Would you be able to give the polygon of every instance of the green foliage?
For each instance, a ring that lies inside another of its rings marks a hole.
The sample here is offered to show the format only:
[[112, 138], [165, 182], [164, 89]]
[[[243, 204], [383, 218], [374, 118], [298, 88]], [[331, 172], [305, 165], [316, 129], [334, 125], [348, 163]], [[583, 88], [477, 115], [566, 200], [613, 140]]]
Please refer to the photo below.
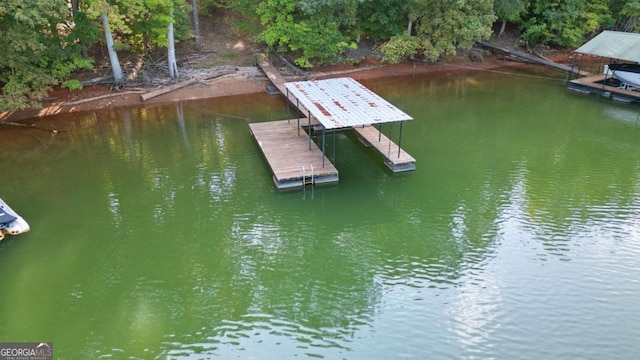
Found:
[[520, 20], [521, 15], [525, 12], [527, 4], [527, 0], [494, 0], [494, 7], [495, 13], [499, 21], [500, 20], [510, 22], [515, 22]]
[[357, 4], [362, 0], [319, 0], [315, 1], [273, 0], [263, 0], [258, 5], [256, 11], [265, 30], [261, 32], [257, 38], [266, 43], [269, 48], [280, 52], [291, 51], [296, 54], [295, 63], [299, 66], [307, 68], [312, 67], [312, 63], [326, 63], [349, 48], [356, 47], [355, 43], [346, 34], [349, 28], [355, 26], [355, 17], [357, 10]]
[[79, 80], [75, 79], [71, 79], [71, 80], [64, 81], [61, 85], [62, 88], [67, 88], [70, 90], [78, 90], [82, 89], [82, 84]]
[[407, 27], [408, 11], [408, 5], [410, 3], [405, 0], [379, 0], [375, 1], [366, 1], [359, 6], [357, 17], [360, 21], [359, 29], [361, 33], [366, 35], [375, 41], [386, 40], [403, 33]]
[[584, 42], [585, 34], [590, 34], [613, 25], [613, 19], [607, 0], [532, 0], [526, 21], [523, 26], [523, 33], [521, 41], [526, 45], [545, 44], [576, 47]]
[[111, 7], [109, 18], [113, 33], [120, 34], [118, 48], [140, 52], [155, 47], [168, 47], [167, 30], [169, 23], [174, 22], [175, 36], [177, 40], [185, 39], [189, 31], [188, 27], [190, 7], [185, 5], [185, 0], [131, 0], [125, 1], [119, 0], [116, 7]]
[[[491, 25], [495, 19], [492, 0], [414, 0], [410, 12], [410, 19], [415, 21], [415, 41], [409, 41], [402, 37], [394, 37], [390, 44], [383, 45], [386, 58], [395, 61], [400, 57], [406, 57], [408, 52], [414, 44], [417, 44], [415, 51], [422, 51], [424, 58], [430, 61], [435, 61], [443, 55], [455, 55], [458, 49], [470, 48], [475, 40], [486, 39], [491, 35]], [[394, 49], [400, 52], [396, 54], [391, 54]]]
[[636, 32], [640, 31], [640, 0], [631, 0], [626, 3], [620, 11], [620, 17], [623, 17], [623, 23], [625, 24], [623, 28], [624, 31], [632, 31]]
[[81, 58], [79, 54], [79, 47], [75, 41], [75, 34], [59, 25], [72, 22], [72, 15], [64, 0], [10, 0], [4, 2], [0, 10], [0, 47], [2, 51], [0, 58], [0, 84], [2, 91], [0, 98], [0, 111], [20, 109], [37, 106], [39, 100], [47, 96], [47, 91], [77, 69], [91, 67], [91, 61]]
[[418, 38], [414, 36], [409, 36], [407, 33], [392, 37], [389, 41], [380, 46], [380, 51], [383, 55], [383, 61], [392, 64], [397, 64], [408, 58], [412, 58], [420, 47], [420, 42]]

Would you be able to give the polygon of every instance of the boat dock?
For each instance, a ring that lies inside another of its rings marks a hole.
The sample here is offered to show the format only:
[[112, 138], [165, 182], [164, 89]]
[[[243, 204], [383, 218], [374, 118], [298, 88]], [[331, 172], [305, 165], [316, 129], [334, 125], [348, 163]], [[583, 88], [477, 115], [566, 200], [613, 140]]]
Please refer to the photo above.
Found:
[[[416, 160], [401, 148], [403, 123], [412, 118], [356, 81], [350, 78], [344, 78], [310, 81], [288, 82], [272, 64], [263, 59], [257, 63], [272, 83], [288, 100], [287, 106], [294, 105], [297, 117], [293, 119], [249, 124], [250, 130], [257, 142], [273, 173], [274, 182], [279, 189], [284, 189], [304, 186], [308, 184], [325, 184], [338, 182], [339, 172], [326, 156], [325, 149], [325, 139], [327, 131], [335, 133], [336, 130], [351, 129], [356, 131], [362, 144], [377, 150], [383, 157], [386, 165], [394, 172], [410, 171], [416, 169]], [[378, 125], [400, 122], [400, 136], [397, 144], [383, 134]], [[322, 135], [322, 149], [311, 140], [312, 129]]]
[[605, 59], [609, 59], [609, 66], [605, 65], [604, 73], [573, 79], [570, 72], [567, 84], [568, 90], [584, 94], [595, 95], [625, 103], [640, 102], [640, 80], [637, 69], [629, 70], [620, 67], [625, 61], [635, 68], [635, 64], [640, 63], [640, 34], [636, 33], [621, 32], [604, 30], [574, 51], [582, 56], [587, 55], [600, 57], [600, 64], [603, 64]]
[[600, 74], [576, 79], [568, 81], [567, 88], [572, 91], [580, 93], [599, 96], [612, 99], [623, 103], [640, 102], [640, 92], [622, 88], [616, 83], [616, 79], [613, 78], [604, 74]]

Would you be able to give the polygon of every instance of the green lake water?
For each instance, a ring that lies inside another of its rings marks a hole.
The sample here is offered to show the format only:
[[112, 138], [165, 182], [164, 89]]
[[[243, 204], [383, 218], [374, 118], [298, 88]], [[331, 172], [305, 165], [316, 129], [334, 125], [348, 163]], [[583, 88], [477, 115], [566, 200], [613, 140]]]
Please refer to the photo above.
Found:
[[[448, 359], [471, 358], [524, 359], [633, 359], [640, 355], [640, 108], [567, 93], [563, 81], [486, 72], [482, 73], [393, 77], [363, 83], [415, 118], [404, 126], [403, 147], [418, 160], [416, 172], [393, 176], [376, 153], [361, 146], [354, 135], [345, 131], [329, 138], [327, 149], [340, 173], [339, 185], [277, 192], [267, 164], [249, 131], [248, 122], [286, 119], [288, 112], [283, 98], [260, 94], [150, 107], [58, 116], [38, 122], [35, 128], [0, 125], [0, 196], [30, 223], [32, 232], [0, 241], [0, 342], [53, 342], [55, 359]], [[397, 139], [398, 126], [383, 130]], [[41, 128], [58, 129], [54, 135]]]

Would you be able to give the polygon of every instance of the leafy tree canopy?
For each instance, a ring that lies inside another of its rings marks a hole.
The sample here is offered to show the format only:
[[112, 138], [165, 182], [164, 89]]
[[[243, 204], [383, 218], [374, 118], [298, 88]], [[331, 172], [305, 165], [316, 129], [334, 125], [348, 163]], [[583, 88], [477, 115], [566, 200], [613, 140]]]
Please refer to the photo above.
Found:
[[608, 0], [531, 0], [528, 15], [523, 27], [522, 42], [528, 45], [543, 44], [550, 44], [562, 46], [579, 46], [584, 40], [586, 34], [590, 34], [604, 28], [610, 28], [613, 24], [613, 19], [609, 7]]
[[[91, 68], [91, 62], [79, 56], [79, 47], [75, 44], [72, 32], [69, 26], [71, 14], [65, 0], [5, 0], [0, 8], [0, 47], [2, 51], [0, 58], [0, 84], [2, 91], [0, 98], [0, 110], [9, 110], [22, 109], [36, 105], [37, 101], [45, 97], [50, 86], [57, 84], [75, 70], [81, 68]], [[71, 87], [77, 87], [80, 83], [72, 81], [62, 84]]]
[[[435, 61], [442, 55], [454, 55], [458, 49], [470, 48], [475, 40], [486, 39], [491, 35], [491, 27], [495, 19], [492, 0], [413, 0], [410, 13], [410, 19], [416, 23], [415, 34], [407, 34], [394, 37], [381, 48], [386, 59], [391, 62], [395, 62], [416, 52], [421, 52], [426, 60]], [[397, 51], [401, 51], [400, 56]]]

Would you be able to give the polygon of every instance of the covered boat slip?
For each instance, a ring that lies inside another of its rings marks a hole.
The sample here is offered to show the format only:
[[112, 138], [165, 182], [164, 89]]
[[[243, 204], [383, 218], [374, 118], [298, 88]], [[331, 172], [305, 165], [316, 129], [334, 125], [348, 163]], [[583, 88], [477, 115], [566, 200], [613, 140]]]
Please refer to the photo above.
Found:
[[[266, 60], [258, 63], [267, 76], [288, 100], [287, 106], [292, 103], [296, 108], [296, 118], [289, 120], [250, 124], [250, 128], [274, 174], [274, 181], [279, 189], [303, 186], [307, 184], [332, 183], [338, 181], [338, 172], [326, 156], [326, 140], [327, 132], [334, 134], [337, 130], [354, 129], [358, 134], [361, 142], [367, 146], [372, 146], [384, 156], [386, 165], [394, 172], [415, 170], [415, 159], [401, 149], [403, 123], [412, 118], [355, 80], [349, 77], [312, 81], [285, 82], [281, 74]], [[382, 124], [400, 123], [400, 132], [397, 145], [382, 133]], [[312, 131], [321, 132], [321, 146], [316, 145], [312, 138]], [[302, 127], [306, 127], [307, 134], [303, 135]]]
[[[628, 67], [637, 68], [635, 64], [640, 63], [640, 34], [614, 31], [604, 31], [574, 51], [579, 54], [597, 56], [601, 57], [601, 66], [604, 59], [610, 59], [615, 65], [601, 69], [601, 74], [592, 76], [568, 80], [568, 89], [578, 92], [597, 95], [623, 102], [640, 102], [640, 92], [637, 84], [624, 82], [630, 72], [624, 71]], [[630, 65], [617, 64], [618, 61], [630, 62]]]

